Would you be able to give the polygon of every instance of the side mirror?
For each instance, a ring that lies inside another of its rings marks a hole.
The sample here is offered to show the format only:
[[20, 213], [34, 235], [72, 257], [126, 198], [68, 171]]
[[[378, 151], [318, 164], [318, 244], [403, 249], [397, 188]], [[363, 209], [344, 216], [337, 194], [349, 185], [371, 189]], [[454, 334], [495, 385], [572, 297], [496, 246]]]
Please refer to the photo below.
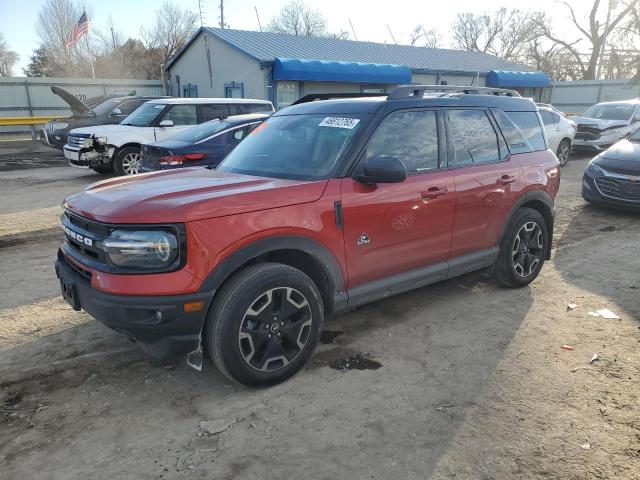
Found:
[[171, 120], [162, 120], [159, 124], [160, 127], [172, 127], [174, 126], [174, 122]]
[[123, 115], [121, 110], [118, 108], [114, 108], [111, 112], [111, 116], [121, 116]]
[[405, 181], [407, 174], [405, 165], [398, 159], [394, 157], [383, 157], [378, 156], [368, 158], [364, 167], [364, 174], [355, 179], [361, 182], [367, 184], [382, 183], [399, 183]]

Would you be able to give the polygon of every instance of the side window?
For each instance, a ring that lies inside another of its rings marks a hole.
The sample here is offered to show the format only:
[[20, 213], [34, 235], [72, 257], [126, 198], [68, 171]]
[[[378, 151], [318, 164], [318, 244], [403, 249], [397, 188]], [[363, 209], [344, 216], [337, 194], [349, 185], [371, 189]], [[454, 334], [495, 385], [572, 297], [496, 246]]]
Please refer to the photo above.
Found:
[[497, 121], [507, 140], [511, 153], [523, 153], [547, 149], [542, 128], [540, 124], [538, 115], [534, 112], [503, 112], [499, 110], [494, 110]]
[[203, 121], [207, 121], [222, 118], [227, 118], [230, 114], [229, 106], [225, 104], [205, 104], [201, 106], [201, 114], [203, 118]]
[[246, 128], [239, 128], [232, 132], [232, 137], [235, 142], [238, 143], [243, 139], [246, 134]]
[[438, 136], [436, 115], [435, 111], [425, 111], [396, 112], [387, 116], [376, 130], [368, 143], [366, 152], [367, 158], [378, 156], [384, 156], [395, 157], [404, 163], [409, 174], [414, 174], [439, 168], [439, 157]]
[[142, 100], [129, 100], [131, 101], [126, 101], [122, 103], [117, 107], [121, 110], [123, 116], [127, 116], [137, 109], [140, 106], [146, 101]]
[[245, 114], [271, 111], [270, 105], [264, 104], [237, 104], [236, 106], [238, 110], [238, 114]]
[[453, 165], [458, 166], [492, 162], [497, 161], [501, 159], [498, 137], [490, 120], [485, 111], [481, 110], [450, 110], [446, 112], [448, 123], [448, 133], [453, 143], [455, 154]]
[[560, 116], [558, 114], [554, 113], [552, 113], [553, 117], [554, 123], [559, 123], [560, 120]]
[[554, 120], [552, 113], [546, 110], [540, 110], [540, 115], [542, 119], [544, 125], [551, 125], [555, 123]]
[[171, 109], [164, 114], [162, 120], [169, 120], [173, 121], [174, 125], [195, 125], [198, 123], [197, 120], [196, 105], [174, 105]]

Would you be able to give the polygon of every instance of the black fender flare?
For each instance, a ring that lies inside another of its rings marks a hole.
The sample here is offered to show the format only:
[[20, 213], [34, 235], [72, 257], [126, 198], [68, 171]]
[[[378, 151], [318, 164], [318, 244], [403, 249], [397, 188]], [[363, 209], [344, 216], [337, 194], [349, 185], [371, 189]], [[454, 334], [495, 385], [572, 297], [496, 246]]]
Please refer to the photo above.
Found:
[[502, 243], [502, 239], [506, 233], [506, 230], [511, 219], [517, 210], [529, 202], [536, 201], [542, 203], [544, 206], [546, 211], [543, 215], [546, 221], [548, 230], [547, 249], [546, 260], [550, 259], [553, 237], [555, 210], [554, 202], [550, 195], [543, 190], [531, 190], [526, 192], [517, 199], [512, 206], [507, 216], [500, 235], [498, 246]]
[[199, 292], [209, 292], [217, 290], [225, 280], [243, 265], [259, 256], [278, 250], [296, 250], [301, 251], [313, 257], [323, 269], [330, 283], [331, 290], [330, 295], [336, 296], [344, 293], [344, 278], [338, 262], [333, 253], [319, 242], [308, 237], [296, 235], [278, 235], [259, 240], [241, 248], [226, 257], [207, 275], [200, 288]]

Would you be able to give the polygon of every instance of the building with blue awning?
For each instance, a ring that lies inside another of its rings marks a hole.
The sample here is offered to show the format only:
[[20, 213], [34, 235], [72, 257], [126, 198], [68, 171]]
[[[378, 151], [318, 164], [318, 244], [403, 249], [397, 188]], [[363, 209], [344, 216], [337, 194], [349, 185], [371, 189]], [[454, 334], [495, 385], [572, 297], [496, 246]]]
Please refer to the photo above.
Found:
[[528, 96], [539, 97], [541, 89], [549, 85], [549, 78], [545, 73], [532, 71], [528, 68], [485, 53], [346, 40], [323, 37], [307, 37], [284, 34], [201, 27], [166, 66], [172, 95], [179, 96], [259, 98], [271, 100], [278, 109], [305, 95], [315, 93], [383, 93], [397, 85], [413, 83], [488, 86], [516, 89]]

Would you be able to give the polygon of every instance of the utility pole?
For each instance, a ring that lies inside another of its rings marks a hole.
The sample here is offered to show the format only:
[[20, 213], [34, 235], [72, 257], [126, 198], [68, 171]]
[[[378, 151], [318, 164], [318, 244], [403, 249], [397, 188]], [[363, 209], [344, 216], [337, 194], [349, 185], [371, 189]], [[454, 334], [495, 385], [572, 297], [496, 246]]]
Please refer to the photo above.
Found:
[[351, 26], [352, 32], [356, 41], [358, 40], [354, 27], [350, 18], [348, 18], [350, 26]]
[[198, 0], [199, 13], [200, 19], [200, 26], [203, 27], [206, 22], [205, 19], [206, 12], [204, 10], [203, 5], [203, 1], [205, 0]]
[[220, 0], [220, 28], [224, 29], [225, 28], [224, 15], [224, 0]]
[[394, 44], [396, 44], [397, 46], [397, 42], [388, 24], [386, 24], [388, 30], [394, 42]]
[[262, 28], [259, 15], [257, 8], [258, 7], [254, 5], [254, 7], [258, 23], [259, 27], [259, 31], [262, 31]]

